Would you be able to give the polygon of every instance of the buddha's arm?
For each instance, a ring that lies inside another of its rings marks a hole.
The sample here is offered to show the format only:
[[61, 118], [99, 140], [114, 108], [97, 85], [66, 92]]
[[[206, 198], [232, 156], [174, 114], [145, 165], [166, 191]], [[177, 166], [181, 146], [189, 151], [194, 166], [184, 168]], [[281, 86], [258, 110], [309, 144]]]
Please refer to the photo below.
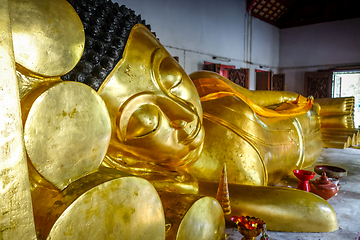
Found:
[[[328, 232], [335, 231], [338, 227], [336, 214], [331, 206], [327, 201], [316, 195], [311, 193], [295, 189], [273, 187], [249, 186], [243, 185], [229, 184], [229, 193], [232, 212], [232, 215], [243, 216], [254, 216], [264, 220], [269, 230], [278, 231], [316, 232]], [[211, 196], [216, 196], [218, 184], [207, 182], [199, 182], [199, 188], [200, 194]], [[231, 215], [228, 215], [228, 220]]]

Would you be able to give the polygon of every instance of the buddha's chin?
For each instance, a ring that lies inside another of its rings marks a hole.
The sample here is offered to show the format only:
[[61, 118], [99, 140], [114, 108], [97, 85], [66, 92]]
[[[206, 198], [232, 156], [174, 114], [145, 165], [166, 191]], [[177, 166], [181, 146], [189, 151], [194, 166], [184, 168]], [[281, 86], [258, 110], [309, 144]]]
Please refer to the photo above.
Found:
[[181, 152], [174, 151], [165, 153], [158, 149], [153, 149], [151, 150], [157, 152], [156, 156], [152, 153], [150, 154], [146, 151], [142, 152], [138, 149], [132, 149], [128, 146], [127, 151], [119, 150], [117, 147], [110, 144], [107, 154], [102, 164], [102, 165], [119, 169], [126, 172], [141, 174], [141, 173], [148, 174], [154, 172], [162, 172], [160, 171], [165, 170], [175, 171], [179, 168], [183, 168], [187, 165], [197, 160], [198, 159], [203, 148], [203, 137], [198, 136], [201, 138], [197, 138], [192, 142], [184, 146]]
[[177, 165], [181, 167], [185, 167], [190, 164], [194, 162], [199, 158], [203, 148], [203, 141], [201, 141], [200, 144], [197, 144], [196, 147], [191, 148], [189, 145], [189, 151], [187, 155], [177, 161]]
[[205, 131], [203, 126], [202, 125], [199, 129], [197, 134], [196, 137], [194, 137], [192, 142], [189, 145], [189, 150], [192, 151], [198, 149], [200, 147], [201, 149], [204, 142], [205, 132]]

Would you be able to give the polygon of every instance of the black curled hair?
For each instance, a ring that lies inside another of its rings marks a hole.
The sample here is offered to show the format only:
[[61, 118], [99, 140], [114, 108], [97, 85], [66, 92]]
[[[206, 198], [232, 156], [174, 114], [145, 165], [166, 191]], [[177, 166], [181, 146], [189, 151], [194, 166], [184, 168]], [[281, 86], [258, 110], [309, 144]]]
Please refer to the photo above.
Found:
[[62, 76], [62, 80], [69, 81], [76, 81], [85, 83], [97, 91], [105, 79], [122, 57], [125, 46], [132, 27], [138, 23], [145, 25], [151, 31], [150, 25], [146, 25], [146, 21], [141, 19], [141, 15], [136, 15], [134, 11], [109, 0], [68, 0], [79, 16], [83, 24], [85, 35], [85, 46], [83, 55], [77, 65], [68, 73]]

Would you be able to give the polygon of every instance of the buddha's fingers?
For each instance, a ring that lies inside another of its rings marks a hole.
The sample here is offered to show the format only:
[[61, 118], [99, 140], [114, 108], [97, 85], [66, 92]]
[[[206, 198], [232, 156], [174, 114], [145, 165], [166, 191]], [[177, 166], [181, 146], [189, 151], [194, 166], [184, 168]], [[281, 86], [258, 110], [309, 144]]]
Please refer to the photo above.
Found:
[[219, 203], [215, 198], [189, 194], [181, 194], [164, 192], [160, 192], [160, 196], [165, 210], [166, 226], [166, 239], [171, 240], [175, 239], [180, 240], [220, 240], [225, 239], [225, 220], [223, 211]]

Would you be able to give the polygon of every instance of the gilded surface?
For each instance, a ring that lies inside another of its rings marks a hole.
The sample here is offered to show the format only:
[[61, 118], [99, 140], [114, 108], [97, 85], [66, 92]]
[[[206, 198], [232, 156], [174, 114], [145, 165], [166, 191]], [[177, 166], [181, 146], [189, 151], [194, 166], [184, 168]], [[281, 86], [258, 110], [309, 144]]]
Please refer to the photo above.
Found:
[[0, 194], [1, 198], [0, 213], [0, 239], [36, 239], [35, 230], [30, 192], [30, 188], [26, 161], [21, 120], [20, 104], [18, 90], [18, 86], [15, 73], [15, 65], [9, 13], [7, 0], [2, 0], [0, 3], [2, 7], [0, 9], [0, 110]]
[[211, 197], [206, 197], [199, 195], [182, 194], [165, 192], [160, 192], [160, 197], [164, 206], [166, 221], [166, 240], [181, 239], [202, 239], [211, 240], [224, 239], [225, 235], [225, 221], [224, 214], [220, 205], [216, 199]]
[[[319, 121], [316, 111], [312, 110], [295, 116], [286, 114], [282, 117], [265, 117], [257, 115], [248, 103], [236, 97], [230, 95], [214, 97], [210, 100], [202, 102], [204, 117], [204, 124], [206, 135], [203, 151], [199, 159], [190, 168], [191, 172], [199, 179], [210, 181], [218, 181], [224, 161], [228, 167], [228, 183], [237, 183], [251, 185], [270, 185], [286, 176], [294, 169], [305, 167], [313, 163], [321, 153], [322, 144]], [[282, 104], [282, 101], [294, 101], [299, 95], [290, 92], [250, 91], [237, 85], [217, 74], [203, 71], [194, 73], [189, 76], [194, 79], [214, 79], [212, 87], [225, 83], [246, 98], [250, 98], [256, 104], [262, 107]], [[194, 81], [197, 89], [205, 89], [206, 85], [200, 81]], [[199, 90], [201, 98], [204, 93]]]
[[63, 0], [59, 1], [55, 0], [40, 1], [34, 0], [11, 0], [9, 3], [12, 26], [13, 40], [16, 63], [22, 66], [28, 71], [40, 76], [59, 76], [68, 72], [74, 67], [81, 57], [83, 51], [85, 39], [83, 27], [79, 17], [67, 1]]
[[97, 170], [106, 153], [110, 139], [111, 129], [109, 115], [104, 103], [96, 92], [84, 84], [73, 82], [50, 82], [52, 83], [35, 89], [22, 100], [22, 115], [24, 119], [24, 134], [26, 150], [29, 158], [36, 170], [48, 181], [61, 190], [74, 181], [79, 179], [84, 176]]
[[47, 239], [108, 239], [161, 240], [165, 238], [165, 220], [162, 205], [159, 197], [154, 187], [147, 181], [143, 179], [134, 177], [124, 177], [114, 179], [98, 185], [85, 192], [66, 208], [61, 217], [56, 221], [49, 234]]
[[112, 169], [102, 169], [100, 164], [104, 157], [109, 144], [111, 131], [110, 124], [110, 118], [104, 102], [94, 90], [83, 84], [75, 82], [56, 82], [52, 81], [42, 83], [23, 98], [22, 104], [26, 151], [28, 156], [35, 224], [38, 239], [83, 239], [93, 236], [100, 239], [165, 239], [165, 224], [163, 208], [158, 194], [153, 186], [147, 181], [141, 178], [129, 177], [129, 174]]
[[[188, 193], [196, 193], [196, 186], [192, 187], [191, 178], [183, 169], [187, 165], [196, 160], [201, 152], [204, 135], [204, 130], [202, 124], [202, 110], [198, 95], [192, 82], [184, 71], [179, 65], [161, 45], [149, 30], [141, 25], [135, 25], [130, 34], [122, 59], [107, 78], [98, 91], [100, 95], [104, 100], [109, 110], [112, 128], [112, 134], [106, 162], [109, 165], [136, 174], [145, 176], [149, 173], [165, 181], [170, 181], [181, 191]], [[184, 187], [183, 182], [187, 182]]]
[[314, 100], [321, 106], [320, 113], [321, 129], [322, 135], [324, 142], [324, 147], [339, 148], [343, 149], [348, 147], [352, 147], [357, 145], [359, 141], [359, 133], [355, 128], [354, 115], [355, 103], [355, 99], [352, 95], [352, 97], [332, 98], [324, 98]]
[[[326, 200], [312, 193], [300, 190], [281, 187], [269, 187], [229, 184], [229, 192], [231, 200], [232, 214], [238, 216], [256, 216], [263, 220], [266, 224], [267, 228], [276, 231], [303, 232], [331, 232], [338, 229], [337, 218], [335, 213], [331, 205]], [[212, 196], [216, 196], [217, 184], [209, 182], [199, 182], [199, 193], [205, 195]], [[227, 215], [225, 221], [229, 224], [233, 224], [229, 217], [232, 215]]]
[[[214, 198], [208, 197], [204, 197], [199, 200], [195, 202], [187, 212], [184, 217], [179, 227], [176, 240], [199, 239], [204, 239], [225, 240], [225, 231], [224, 216], [223, 211], [220, 205]], [[188, 231], [192, 229], [194, 231]]]
[[[27, 175], [15, 174], [20, 179], [26, 179], [21, 196], [21, 205], [17, 204], [20, 199], [5, 195], [9, 205], [20, 207], [16, 209], [7, 209], [10, 219], [6, 215], [2, 218], [8, 225], [2, 226], [3, 238], [24, 239], [35, 238], [35, 228], [38, 239], [83, 239], [93, 236], [103, 239], [107, 238], [118, 239], [165, 239], [165, 224], [163, 208], [159, 197], [153, 186], [146, 180], [134, 177], [128, 178], [129, 174], [109, 169], [102, 170], [99, 166], [103, 159], [109, 145], [111, 130], [109, 114], [105, 104], [98, 94], [89, 87], [80, 83], [62, 82], [58, 76], [70, 71], [81, 57], [84, 45], [84, 32], [79, 17], [66, 1], [13, 1], [10, 7], [15, 50], [17, 76], [20, 91], [22, 116], [24, 126], [26, 151], [28, 158], [30, 185]], [[26, 163], [8, 159], [17, 165], [16, 170], [25, 173]], [[17, 134], [22, 133], [20, 111], [18, 117], [19, 130], [12, 131]], [[8, 105], [9, 109], [19, 110], [19, 98], [9, 103], [18, 103], [18, 108]], [[15, 73], [13, 72], [14, 87], [18, 88]], [[23, 135], [18, 145], [24, 148]], [[31, 208], [30, 187], [32, 192], [33, 212]], [[11, 64], [3, 64], [15, 68], [14, 60]], [[8, 185], [12, 194], [14, 189]]]
[[353, 96], [352, 97], [332, 98], [326, 98], [316, 99], [316, 103], [317, 101], [321, 107], [320, 111], [321, 127], [322, 129], [333, 128], [339, 128], [343, 129], [350, 128], [355, 128], [354, 119], [354, 112], [355, 100]]

